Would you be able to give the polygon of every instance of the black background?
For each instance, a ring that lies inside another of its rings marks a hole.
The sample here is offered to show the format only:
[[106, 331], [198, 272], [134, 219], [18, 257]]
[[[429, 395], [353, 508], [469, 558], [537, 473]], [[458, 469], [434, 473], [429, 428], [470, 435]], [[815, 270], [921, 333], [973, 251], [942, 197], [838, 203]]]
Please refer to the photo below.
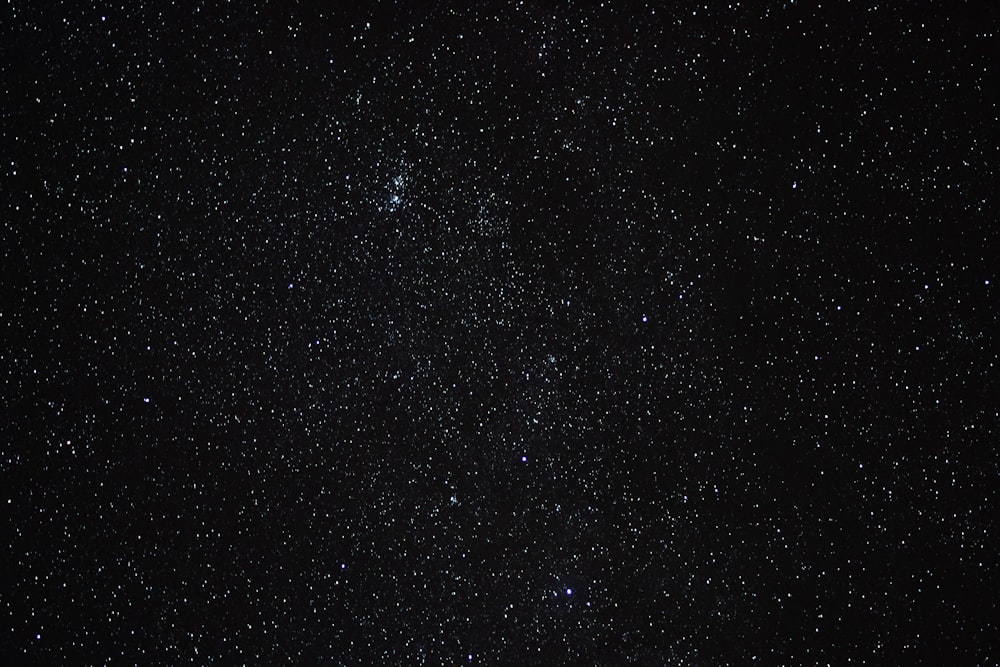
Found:
[[996, 659], [998, 417], [996, 169], [999, 114], [994, 59], [998, 15], [969, 3], [772, 2], [644, 7], [631, 3], [379, 3], [146, 3], [140, 6], [13, 2], [0, 9], [3, 442], [2, 470], [9, 538], [2, 648], [6, 664], [845, 664], [989, 664]]

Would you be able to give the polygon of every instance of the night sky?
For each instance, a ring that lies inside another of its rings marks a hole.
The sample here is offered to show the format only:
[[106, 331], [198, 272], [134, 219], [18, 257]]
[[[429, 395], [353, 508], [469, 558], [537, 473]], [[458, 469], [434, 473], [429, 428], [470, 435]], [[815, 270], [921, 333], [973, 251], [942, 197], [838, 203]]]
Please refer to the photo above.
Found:
[[962, 2], [611, 3], [450, 3], [36, 2], [13, 0], [0, 8], [0, 370], [0, 471], [6, 540], [0, 654], [4, 664], [648, 665], [999, 664], [1000, 454], [998, 83], [994, 58], [1000, 10]]

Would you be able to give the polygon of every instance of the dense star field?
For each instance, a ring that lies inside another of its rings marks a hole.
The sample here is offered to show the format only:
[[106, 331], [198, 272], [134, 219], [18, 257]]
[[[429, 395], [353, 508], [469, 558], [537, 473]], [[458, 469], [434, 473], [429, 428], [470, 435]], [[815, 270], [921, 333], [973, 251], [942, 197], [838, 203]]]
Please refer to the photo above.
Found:
[[4, 664], [213, 664], [446, 665], [999, 664], [1000, 426], [998, 160], [997, 10], [960, 2], [551, 3], [12, 2], [0, 9], [1, 478], [7, 539], [0, 657]]

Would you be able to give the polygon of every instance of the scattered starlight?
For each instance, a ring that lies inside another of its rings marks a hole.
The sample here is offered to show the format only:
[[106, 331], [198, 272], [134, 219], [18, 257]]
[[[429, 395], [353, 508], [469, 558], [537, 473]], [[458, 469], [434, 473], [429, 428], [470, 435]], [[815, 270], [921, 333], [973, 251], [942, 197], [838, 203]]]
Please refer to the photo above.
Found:
[[134, 7], [11, 2], [5, 16], [3, 202], [4, 460], [9, 531], [4, 655], [9, 664], [167, 663], [342, 664], [992, 664], [1000, 650], [989, 594], [996, 591], [997, 311], [996, 128], [989, 40], [997, 19], [959, 3], [858, 8], [841, 3], [716, 3], [641, 8], [610, 3], [334, 4], [139, 3]]

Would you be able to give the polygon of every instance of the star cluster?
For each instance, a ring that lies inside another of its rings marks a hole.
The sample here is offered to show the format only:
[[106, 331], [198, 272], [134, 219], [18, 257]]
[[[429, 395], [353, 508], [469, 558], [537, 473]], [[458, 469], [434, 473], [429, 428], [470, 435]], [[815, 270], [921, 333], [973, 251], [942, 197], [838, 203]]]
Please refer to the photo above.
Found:
[[962, 4], [783, 1], [655, 6], [620, 3], [333, 3], [7, 3], [0, 23], [3, 155], [0, 167], [4, 438], [0, 447], [8, 536], [1, 651], [8, 664], [827, 664], [988, 664], [997, 659], [998, 320], [996, 207], [998, 117], [992, 45], [999, 17]]

